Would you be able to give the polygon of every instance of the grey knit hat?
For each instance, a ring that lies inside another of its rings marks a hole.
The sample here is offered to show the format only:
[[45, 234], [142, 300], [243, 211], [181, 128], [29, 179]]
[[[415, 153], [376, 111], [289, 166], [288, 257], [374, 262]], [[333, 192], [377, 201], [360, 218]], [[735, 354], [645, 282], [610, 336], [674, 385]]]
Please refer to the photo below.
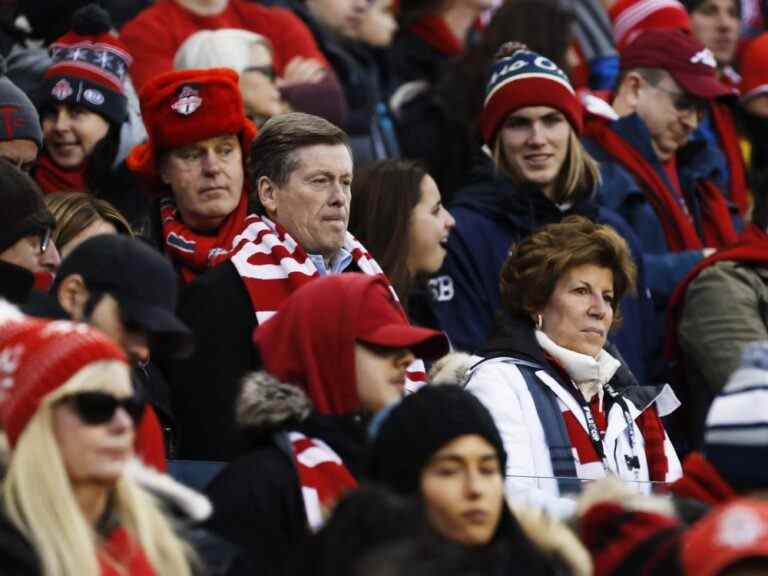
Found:
[[37, 111], [32, 103], [25, 93], [6, 77], [0, 77], [0, 141], [6, 141], [24, 139], [34, 141], [37, 145], [39, 150], [42, 146], [42, 133]]

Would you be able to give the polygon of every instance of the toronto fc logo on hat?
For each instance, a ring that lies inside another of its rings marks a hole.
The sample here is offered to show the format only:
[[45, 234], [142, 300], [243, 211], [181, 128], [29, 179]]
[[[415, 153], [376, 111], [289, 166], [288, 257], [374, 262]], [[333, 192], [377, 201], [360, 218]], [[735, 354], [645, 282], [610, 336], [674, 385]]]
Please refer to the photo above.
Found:
[[70, 96], [73, 92], [72, 87], [67, 79], [62, 78], [55, 84], [51, 91], [52, 95], [59, 100], [64, 100]]
[[183, 86], [175, 101], [171, 105], [172, 109], [178, 113], [186, 116], [195, 112], [201, 105], [203, 101], [199, 94], [198, 90], [190, 86]]

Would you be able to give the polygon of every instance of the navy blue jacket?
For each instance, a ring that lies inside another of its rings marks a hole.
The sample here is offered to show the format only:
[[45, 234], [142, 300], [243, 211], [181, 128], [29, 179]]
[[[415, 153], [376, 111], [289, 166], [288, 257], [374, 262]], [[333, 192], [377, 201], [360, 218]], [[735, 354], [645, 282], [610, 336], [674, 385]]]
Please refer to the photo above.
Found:
[[646, 333], [654, 314], [645, 283], [639, 248], [633, 233], [617, 215], [589, 200], [580, 201], [564, 212], [536, 188], [516, 186], [507, 176], [493, 174], [487, 167], [475, 173], [473, 183], [458, 193], [457, 198], [448, 208], [457, 222], [448, 242], [448, 253], [442, 268], [430, 282], [434, 298], [433, 306], [441, 328], [446, 331], [456, 348], [474, 352], [485, 343], [492, 330], [495, 315], [500, 306], [499, 274], [510, 247], [544, 225], [557, 222], [569, 215], [578, 214], [613, 226], [628, 241], [638, 266], [638, 297], [626, 297], [620, 307], [624, 319], [622, 327], [611, 333], [611, 337], [640, 383], [646, 382], [646, 365], [654, 344]]

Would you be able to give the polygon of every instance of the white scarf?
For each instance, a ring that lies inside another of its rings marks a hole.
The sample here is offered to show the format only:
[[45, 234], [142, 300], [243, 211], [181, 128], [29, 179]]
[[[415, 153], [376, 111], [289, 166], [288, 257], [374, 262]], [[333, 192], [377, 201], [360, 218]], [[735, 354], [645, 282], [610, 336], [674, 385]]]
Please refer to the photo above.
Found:
[[604, 350], [600, 351], [596, 358], [567, 349], [557, 344], [542, 331], [536, 329], [535, 336], [540, 346], [558, 361], [568, 374], [582, 394], [588, 403], [598, 393], [601, 405], [603, 398], [603, 387], [610, 380], [621, 365], [619, 361]]

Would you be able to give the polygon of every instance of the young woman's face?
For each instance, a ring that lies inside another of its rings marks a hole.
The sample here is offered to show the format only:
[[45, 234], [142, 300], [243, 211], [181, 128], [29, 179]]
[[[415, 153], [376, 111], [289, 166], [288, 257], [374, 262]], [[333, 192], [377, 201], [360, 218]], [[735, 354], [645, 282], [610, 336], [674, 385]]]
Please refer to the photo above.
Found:
[[[73, 486], [90, 484], [99, 485], [110, 485], [115, 483], [122, 474], [125, 466], [133, 455], [134, 431], [134, 422], [122, 407], [117, 408], [110, 420], [106, 423], [94, 425], [83, 422], [71, 402], [65, 399], [55, 405], [52, 410], [53, 430], [65, 468]], [[103, 391], [120, 399], [127, 398], [133, 394], [129, 369], [126, 365], [124, 369], [119, 370]]]
[[52, 160], [59, 166], [63, 168], [76, 168], [81, 166], [92, 152], [97, 143], [106, 136], [110, 125], [102, 116], [83, 107], [61, 104], [42, 115], [42, 128], [44, 136], [44, 146]]
[[377, 348], [355, 343], [355, 362], [357, 389], [359, 399], [362, 409], [371, 413], [375, 413], [399, 400], [403, 395], [407, 368], [415, 359], [413, 353], [406, 349], [393, 349]]
[[409, 249], [407, 267], [411, 275], [422, 273], [431, 274], [439, 270], [446, 256], [446, 246], [451, 229], [455, 226], [455, 220], [442, 204], [440, 194], [435, 181], [427, 174], [423, 179], [420, 187], [421, 193], [419, 202], [412, 210], [409, 226]]
[[425, 503], [430, 524], [446, 539], [468, 546], [479, 546], [489, 543], [497, 530], [504, 504], [503, 472], [496, 451], [483, 437], [473, 434], [458, 437], [435, 453], [422, 471], [420, 485], [421, 495]]
[[551, 198], [553, 189], [568, 152], [571, 127], [564, 115], [556, 109], [544, 106], [523, 107], [511, 113], [506, 119], [500, 131], [502, 151], [511, 170], [525, 182], [538, 185], [546, 196]]
[[614, 298], [613, 273], [609, 268], [586, 264], [567, 270], [557, 281], [555, 289], [542, 313], [542, 331], [559, 345], [570, 350], [596, 357], [602, 349], [613, 321], [613, 308]]

